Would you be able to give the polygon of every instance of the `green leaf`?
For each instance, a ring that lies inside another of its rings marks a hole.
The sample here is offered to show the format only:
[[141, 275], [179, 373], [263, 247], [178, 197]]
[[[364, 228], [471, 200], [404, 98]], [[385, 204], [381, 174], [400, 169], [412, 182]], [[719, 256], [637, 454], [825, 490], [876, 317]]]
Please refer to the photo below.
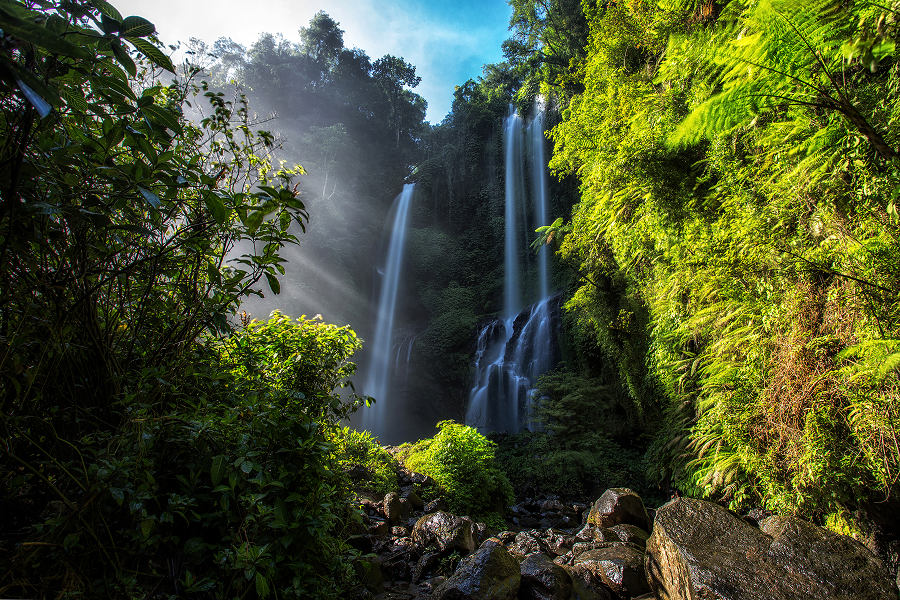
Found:
[[262, 223], [264, 217], [264, 213], [260, 211], [251, 211], [242, 221], [247, 228], [248, 234], [254, 235], [257, 230]]
[[289, 526], [292, 520], [291, 515], [291, 511], [283, 499], [278, 496], [275, 500], [275, 520], [277, 528], [285, 528]]
[[177, 134], [181, 134], [182, 128], [177, 117], [168, 109], [151, 104], [144, 107], [142, 111], [150, 120], [172, 130]]
[[101, 14], [114, 19], [119, 22], [123, 20], [121, 15], [116, 8], [105, 0], [91, 0], [90, 4], [94, 6]]
[[154, 519], [143, 519], [141, 522], [141, 530], [144, 537], [148, 537], [152, 530], [154, 526]]
[[0, 17], [2, 17], [2, 29], [5, 35], [10, 35], [23, 41], [29, 42], [50, 53], [78, 58], [84, 60], [91, 60], [91, 54], [84, 49], [69, 42], [62, 37], [44, 27], [22, 17], [29, 13], [14, 5], [0, 3]]
[[175, 68], [169, 57], [150, 41], [139, 38], [126, 37], [126, 40], [130, 43], [149, 60], [154, 64], [164, 69], [173, 73], [175, 72]]
[[154, 208], [159, 209], [161, 205], [161, 201], [159, 197], [154, 193], [138, 185], [137, 188], [144, 197], [149, 204]]
[[112, 48], [113, 54], [117, 60], [128, 73], [132, 77], [136, 77], [137, 73], [136, 65], [126, 49], [118, 42], [116, 41], [112, 43]]
[[271, 273], [267, 272], [266, 271], [265, 276], [270, 287], [273, 293], [277, 295], [280, 294], [280, 284], [276, 276]]
[[121, 96], [137, 101], [137, 97], [135, 93], [128, 84], [127, 82], [116, 77], [104, 76], [95, 76], [91, 78], [92, 85], [100, 92], [107, 91], [115, 92]]
[[214, 220], [220, 225], [224, 224], [229, 220], [230, 212], [226, 207], [221, 197], [214, 191], [210, 191], [204, 198], [204, 202]]
[[130, 16], [122, 20], [122, 25], [121, 32], [124, 37], [135, 37], [139, 38], [148, 36], [153, 34], [156, 30], [155, 26], [148, 20], [142, 17], [136, 16]]
[[[31, 72], [23, 68], [17, 63], [8, 58], [6, 53], [0, 51], [0, 67], [6, 67], [18, 84], [23, 83], [40, 97], [54, 107], [60, 107], [64, 105], [59, 95]], [[20, 90], [24, 92], [20, 85]]]
[[73, 546], [77, 545], [80, 539], [81, 533], [73, 533], [69, 534], [64, 538], [63, 545], [64, 550], [69, 551]]
[[213, 486], [218, 486], [225, 474], [227, 466], [226, 456], [220, 454], [213, 459], [210, 473]]
[[270, 593], [270, 589], [268, 583], [266, 579], [262, 574], [257, 572], [255, 581], [256, 591], [259, 597], [266, 597]]

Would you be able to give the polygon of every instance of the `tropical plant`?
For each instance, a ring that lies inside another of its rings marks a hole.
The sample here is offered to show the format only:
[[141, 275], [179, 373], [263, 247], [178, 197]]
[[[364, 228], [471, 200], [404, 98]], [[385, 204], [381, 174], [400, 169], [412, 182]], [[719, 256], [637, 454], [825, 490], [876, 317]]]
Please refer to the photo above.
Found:
[[473, 428], [450, 421], [442, 421], [436, 425], [440, 431], [436, 436], [405, 447], [402, 457], [407, 468], [430, 476], [434, 479], [441, 494], [452, 512], [495, 521], [501, 518], [506, 506], [513, 501], [512, 488], [507, 478], [494, 464], [494, 443], [488, 440]]

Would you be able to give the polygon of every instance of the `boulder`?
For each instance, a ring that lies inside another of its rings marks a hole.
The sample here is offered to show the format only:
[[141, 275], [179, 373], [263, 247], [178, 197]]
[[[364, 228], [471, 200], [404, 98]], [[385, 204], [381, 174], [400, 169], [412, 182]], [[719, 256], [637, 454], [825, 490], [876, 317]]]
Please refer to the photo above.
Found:
[[420, 496], [416, 492], [415, 490], [409, 490], [404, 493], [402, 497], [408, 501], [413, 509], [418, 510], [422, 510], [424, 507], [424, 503]]
[[589, 571], [595, 582], [601, 583], [621, 597], [628, 598], [641, 595], [651, 591], [644, 568], [644, 555], [639, 549], [623, 544], [617, 544], [611, 546], [582, 553], [574, 560], [574, 568]]
[[441, 511], [447, 511], [448, 508], [445, 502], [440, 498], [436, 498], [424, 506], [423, 511], [426, 513], [435, 513]]
[[549, 529], [544, 534], [543, 539], [553, 554], [558, 556], [568, 553], [576, 542], [576, 537], [557, 530]]
[[624, 488], [613, 488], [605, 491], [592, 507], [587, 519], [587, 523], [599, 527], [612, 527], [623, 523], [634, 525], [648, 532], [652, 530], [649, 516], [640, 497], [630, 489]]
[[623, 542], [630, 542], [642, 548], [646, 548], [646, 543], [650, 536], [646, 531], [633, 525], [625, 524], [620, 524], [610, 528], [606, 531], [613, 533]]
[[378, 537], [390, 535], [390, 524], [386, 521], [373, 519], [372, 524], [368, 528], [369, 535], [380, 536]]
[[509, 546], [509, 551], [515, 555], [523, 557], [536, 553], [552, 554], [552, 552], [547, 544], [540, 536], [540, 532], [534, 531], [524, 531], [517, 534], [514, 541]]
[[432, 597], [436, 600], [516, 600], [521, 578], [519, 564], [498, 539], [490, 538], [473, 554], [463, 559], [452, 576], [434, 590]]
[[442, 511], [424, 516], [416, 522], [411, 535], [413, 542], [417, 548], [423, 549], [433, 546], [440, 552], [446, 554], [457, 550], [464, 556], [476, 550], [475, 537], [475, 524], [468, 518], [460, 517]]
[[658, 598], [668, 600], [707, 598], [718, 600], [802, 600], [817, 598], [835, 600], [897, 600], [897, 593], [885, 568], [869, 550], [851, 538], [828, 531], [793, 517], [770, 517], [761, 521], [758, 530], [718, 505], [694, 499], [678, 498], [657, 510], [653, 533], [648, 541], [646, 560], [649, 583]]
[[384, 498], [382, 504], [384, 513], [391, 526], [397, 526], [400, 522], [400, 496], [395, 492], [389, 492]]
[[565, 568], [552, 562], [546, 554], [536, 553], [527, 557], [522, 563], [520, 568], [521, 574], [521, 581], [518, 596], [518, 600], [569, 600], [572, 595], [572, 580]]

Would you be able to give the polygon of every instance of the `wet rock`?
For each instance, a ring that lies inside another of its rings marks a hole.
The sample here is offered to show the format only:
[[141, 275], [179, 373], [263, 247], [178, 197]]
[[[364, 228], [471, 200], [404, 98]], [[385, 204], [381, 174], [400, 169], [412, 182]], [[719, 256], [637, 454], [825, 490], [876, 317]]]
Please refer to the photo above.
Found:
[[550, 550], [555, 555], [563, 555], [569, 552], [575, 543], [576, 537], [551, 529], [544, 533], [543, 539]]
[[356, 560], [353, 565], [359, 580], [368, 590], [380, 590], [383, 582], [383, 576], [379, 559], [374, 556], [366, 556]]
[[433, 591], [434, 600], [515, 600], [519, 589], [521, 576], [519, 564], [498, 539], [492, 538], [486, 541], [475, 553], [463, 559], [453, 575]]
[[434, 484], [434, 480], [429, 476], [420, 473], [414, 472], [409, 472], [407, 476], [410, 482], [417, 485], [424, 487], [432, 486]]
[[589, 570], [595, 581], [601, 582], [619, 596], [627, 598], [640, 595], [651, 591], [644, 568], [644, 554], [632, 546], [617, 544], [612, 546], [583, 553], [575, 559], [574, 564], [575, 569], [584, 569]]
[[441, 511], [447, 511], [448, 509], [447, 505], [441, 498], [437, 498], [426, 504], [423, 509], [426, 514], [435, 513]]
[[608, 529], [605, 531], [612, 533], [616, 536], [623, 542], [630, 542], [642, 548], [646, 548], [646, 543], [650, 536], [647, 532], [633, 525], [625, 524], [619, 524]]
[[526, 532], [521, 532], [517, 534], [513, 542], [509, 546], [509, 551], [515, 555], [522, 557], [536, 553], [541, 553], [550, 554], [552, 553], [549, 547], [541, 537], [539, 532], [531, 531]]
[[758, 530], [717, 505], [695, 499], [679, 498], [658, 509], [653, 533], [648, 541], [646, 564], [650, 583], [657, 597], [669, 600], [712, 598], [719, 600], [778, 600], [819, 598], [833, 600], [897, 600], [897, 593], [885, 568], [869, 550], [849, 537], [838, 535], [793, 517], [769, 517], [760, 522]]
[[415, 523], [411, 536], [414, 544], [419, 548], [436, 547], [440, 553], [449, 553], [455, 550], [465, 555], [474, 551], [476, 547], [474, 535], [475, 531], [475, 524], [468, 518], [460, 517], [442, 511], [424, 516]]
[[525, 529], [533, 529], [539, 527], [541, 523], [539, 519], [533, 517], [527, 516], [529, 517], [517, 517], [513, 519], [513, 522]]
[[640, 497], [628, 488], [613, 488], [605, 491], [592, 507], [587, 520], [588, 524], [600, 527], [610, 527], [624, 523], [634, 525], [649, 532], [651, 528], [649, 516]]
[[545, 554], [537, 553], [529, 556], [523, 561], [520, 568], [521, 578], [518, 600], [569, 600], [572, 594], [572, 580], [565, 568], [552, 562]]
[[400, 522], [400, 496], [395, 492], [390, 492], [385, 496], [382, 504], [384, 513], [391, 526], [397, 526]]
[[543, 513], [553, 512], [562, 513], [566, 511], [567, 507], [561, 502], [556, 498], [546, 500], [541, 504], [540, 508], [540, 512]]
[[390, 526], [388, 522], [383, 520], [374, 520], [373, 518], [372, 524], [368, 527], [368, 531], [370, 535], [380, 536], [386, 536], [390, 534]]
[[415, 490], [409, 490], [403, 494], [403, 498], [406, 499], [414, 510], [422, 510], [424, 507], [424, 503], [420, 496], [416, 492]]
[[391, 535], [398, 538], [407, 537], [410, 532], [408, 528], [404, 526], [395, 526], [391, 528]]

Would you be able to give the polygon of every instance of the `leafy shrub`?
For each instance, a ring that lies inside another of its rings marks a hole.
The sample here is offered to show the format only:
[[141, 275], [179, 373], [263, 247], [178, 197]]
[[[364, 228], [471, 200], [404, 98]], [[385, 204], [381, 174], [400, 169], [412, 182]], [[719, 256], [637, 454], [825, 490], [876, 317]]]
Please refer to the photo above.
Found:
[[[9, 562], [12, 580], [4, 590], [38, 590], [63, 584], [71, 596], [121, 593], [142, 596], [159, 583], [158, 591], [194, 593], [197, 597], [233, 598], [251, 593], [263, 598], [274, 591], [285, 598], [338, 598], [353, 583], [341, 530], [354, 518], [347, 501], [346, 482], [335, 459], [332, 443], [340, 421], [360, 404], [357, 397], [344, 401], [334, 389], [345, 385], [355, 366], [346, 360], [361, 344], [351, 330], [306, 319], [292, 320], [276, 312], [267, 323], [252, 322], [223, 340], [209, 339], [194, 351], [192, 374], [171, 387], [169, 410], [162, 412], [146, 401], [157, 375], [149, 368], [121, 405], [131, 418], [123, 427], [81, 438], [79, 459], [56, 464], [68, 506], [34, 524], [34, 532]], [[34, 478], [20, 476], [8, 482], [9, 489], [20, 494], [34, 485]], [[83, 494], [68, 490], [73, 485], [84, 487]]]
[[451, 511], [457, 514], [469, 514], [476, 518], [498, 517], [498, 512], [513, 501], [513, 493], [509, 480], [494, 464], [495, 444], [480, 434], [473, 428], [450, 421], [442, 421], [436, 425], [441, 430], [433, 438], [420, 441], [404, 449], [403, 456], [408, 469], [432, 476]]
[[397, 476], [398, 462], [391, 454], [381, 447], [377, 440], [367, 431], [358, 431], [345, 427], [336, 431], [332, 440], [335, 445], [335, 452], [338, 463], [346, 470], [355, 465], [364, 466], [374, 478], [367, 484], [380, 494], [386, 494], [397, 489], [398, 485]]

